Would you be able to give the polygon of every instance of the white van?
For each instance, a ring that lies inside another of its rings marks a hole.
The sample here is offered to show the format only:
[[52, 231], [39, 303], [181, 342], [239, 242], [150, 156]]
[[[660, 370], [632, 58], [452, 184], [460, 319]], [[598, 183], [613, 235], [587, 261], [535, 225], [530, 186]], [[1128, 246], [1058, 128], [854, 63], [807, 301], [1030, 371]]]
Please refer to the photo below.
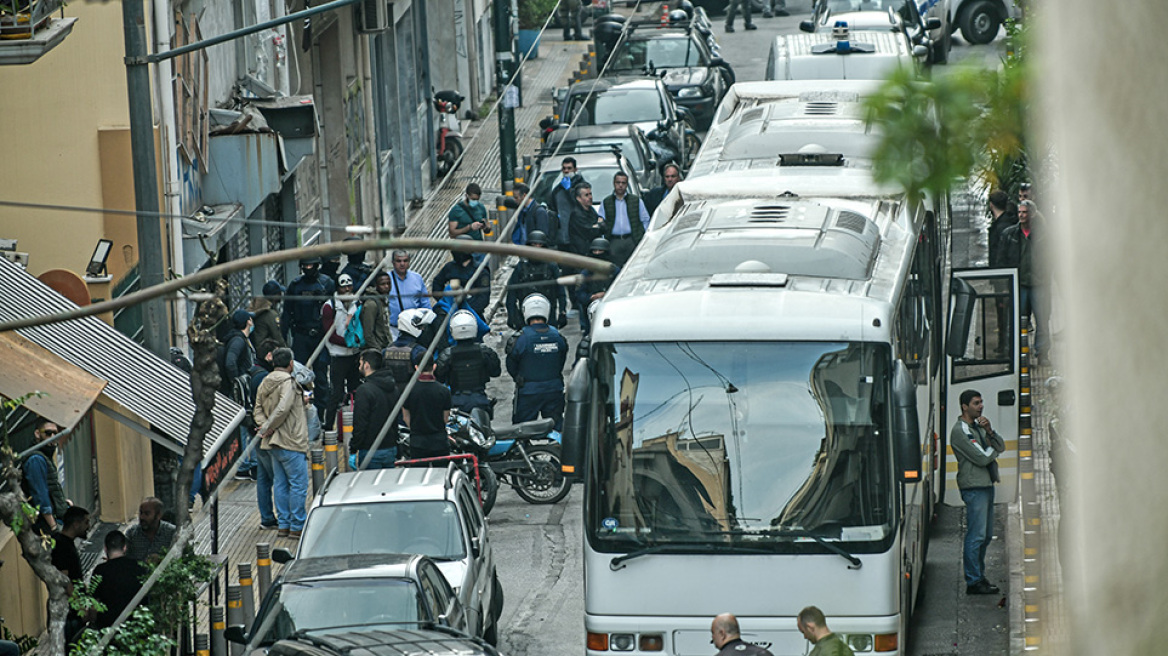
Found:
[[896, 67], [917, 69], [919, 60], [928, 55], [926, 46], [915, 46], [911, 50], [903, 33], [889, 31], [851, 30], [843, 40], [840, 35], [823, 32], [782, 35], [775, 38], [770, 50], [765, 77], [766, 81], [830, 79], [877, 80], [886, 78]]

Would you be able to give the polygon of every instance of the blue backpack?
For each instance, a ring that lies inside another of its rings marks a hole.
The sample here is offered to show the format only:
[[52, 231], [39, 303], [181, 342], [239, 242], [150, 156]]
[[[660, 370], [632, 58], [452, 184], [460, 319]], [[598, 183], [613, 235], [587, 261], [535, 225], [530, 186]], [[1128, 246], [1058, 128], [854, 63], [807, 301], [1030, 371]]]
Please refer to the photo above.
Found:
[[366, 342], [363, 332], [363, 328], [361, 320], [361, 311], [363, 307], [363, 302], [356, 307], [356, 309], [350, 319], [345, 331], [344, 337], [347, 347], [357, 349], [365, 348]]

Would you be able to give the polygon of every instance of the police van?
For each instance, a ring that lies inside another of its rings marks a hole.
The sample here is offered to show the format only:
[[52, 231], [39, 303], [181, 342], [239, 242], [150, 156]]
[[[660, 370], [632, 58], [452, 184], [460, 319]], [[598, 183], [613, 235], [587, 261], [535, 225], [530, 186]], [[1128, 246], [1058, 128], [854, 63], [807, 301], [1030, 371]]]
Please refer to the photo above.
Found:
[[832, 34], [818, 33], [803, 33], [777, 36], [772, 43], [766, 69], [765, 80], [841, 80], [845, 79], [868, 80], [885, 79], [894, 70], [900, 67], [916, 70], [928, 53], [928, 48], [922, 45], [910, 46], [902, 33], [888, 31], [850, 30], [846, 26], [833, 29]]

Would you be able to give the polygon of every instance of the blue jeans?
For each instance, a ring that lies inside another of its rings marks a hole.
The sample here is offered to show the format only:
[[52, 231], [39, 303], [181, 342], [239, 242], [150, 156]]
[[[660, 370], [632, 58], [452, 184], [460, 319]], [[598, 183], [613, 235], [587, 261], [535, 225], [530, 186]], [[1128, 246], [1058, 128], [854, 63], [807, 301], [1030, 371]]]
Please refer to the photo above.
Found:
[[[251, 455], [244, 459], [239, 468], [239, 472], [253, 471], [256, 465], [256, 453], [259, 449], [258, 445]], [[246, 448], [251, 438], [249, 431], [241, 425], [238, 429], [240, 446], [240, 451], [243, 452]]]
[[257, 460], [256, 481], [256, 488], [257, 502], [261, 518], [261, 523], [265, 525], [272, 525], [278, 523], [273, 507], [273, 491], [274, 471], [270, 451], [258, 448], [254, 452]]
[[1033, 350], [1039, 353], [1043, 353], [1047, 347], [1050, 329], [1049, 324], [1049, 304], [1044, 290], [1037, 287], [1019, 285], [1019, 313], [1020, 319], [1027, 319], [1033, 314], [1033, 321], [1031, 325], [1031, 343]]
[[[396, 456], [396, 447], [385, 449], [379, 449], [376, 451], [366, 470], [387, 469], [394, 468]], [[357, 450], [357, 465], [358, 467], [363, 463], [370, 452], [369, 450]]]
[[277, 447], [272, 447], [269, 452], [273, 468], [273, 478], [274, 482], [273, 495], [280, 529], [302, 530], [306, 519], [306, 506], [308, 483], [308, 464], [306, 454]]
[[984, 487], [960, 489], [961, 497], [966, 506], [967, 526], [963, 549], [964, 575], [967, 587], [985, 579], [985, 555], [993, 534], [993, 515], [994, 487]]

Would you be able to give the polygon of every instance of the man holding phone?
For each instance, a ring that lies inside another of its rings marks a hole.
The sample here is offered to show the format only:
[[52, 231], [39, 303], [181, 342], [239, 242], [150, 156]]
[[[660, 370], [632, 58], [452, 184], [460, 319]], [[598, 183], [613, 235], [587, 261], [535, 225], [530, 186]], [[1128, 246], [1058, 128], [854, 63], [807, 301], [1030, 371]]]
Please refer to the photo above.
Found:
[[988, 419], [983, 416], [983, 399], [978, 391], [967, 389], [962, 392], [959, 398], [962, 413], [951, 430], [949, 440], [958, 464], [957, 482], [967, 512], [967, 526], [963, 550], [964, 575], [967, 586], [966, 594], [999, 594], [1000, 589], [985, 579], [985, 555], [993, 534], [993, 521], [994, 485], [999, 481], [997, 457], [1005, 451], [1005, 441], [992, 428]]

